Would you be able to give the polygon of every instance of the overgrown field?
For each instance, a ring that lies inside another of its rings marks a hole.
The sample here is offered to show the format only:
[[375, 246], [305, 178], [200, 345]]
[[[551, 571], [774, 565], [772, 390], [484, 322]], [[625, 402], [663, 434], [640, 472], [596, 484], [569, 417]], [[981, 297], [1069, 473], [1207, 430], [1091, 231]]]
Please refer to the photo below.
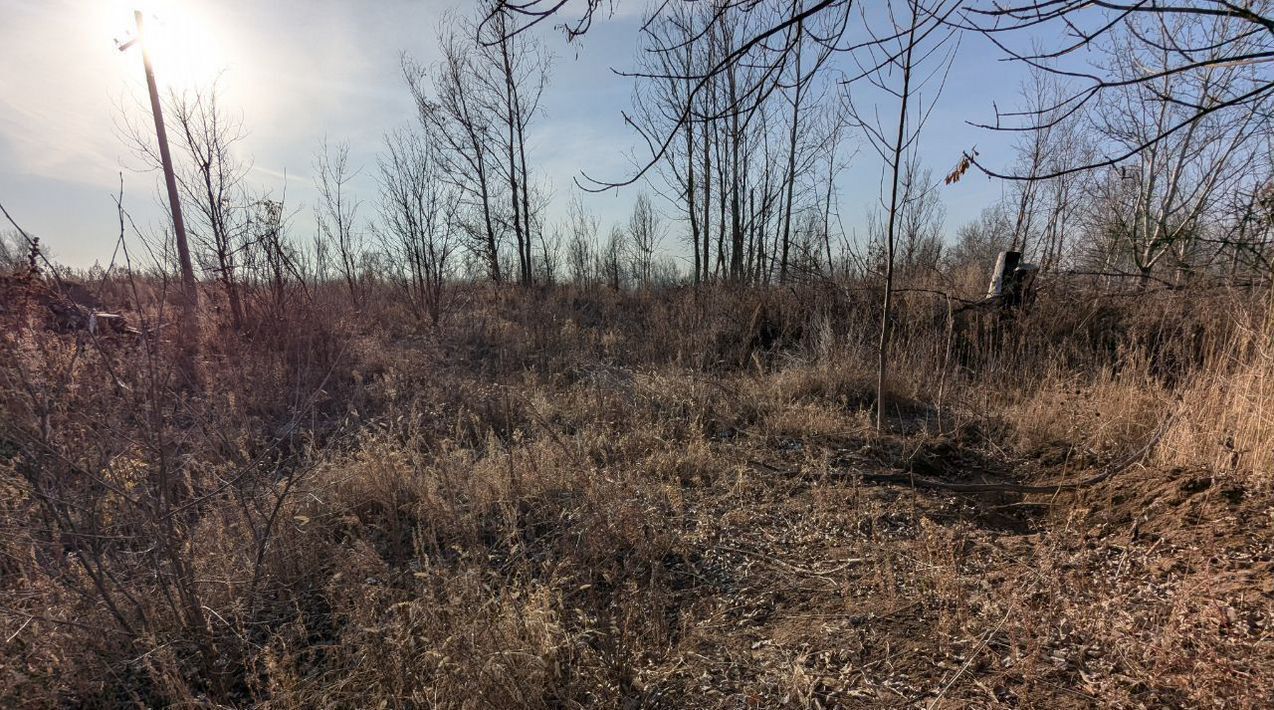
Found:
[[207, 319], [198, 387], [177, 387], [157, 310], [150, 284], [106, 282], [102, 299], [128, 316], [144, 335], [56, 333], [31, 285], [7, 284], [0, 345], [0, 705], [332, 708], [1265, 707], [1274, 694], [1274, 478], [1274, 327], [1265, 293], [1147, 291], [1103, 293], [1090, 284], [1053, 284], [1023, 313], [962, 307], [921, 292], [900, 294], [887, 428], [873, 426], [877, 295], [845, 285], [741, 290], [474, 287], [458, 292], [441, 327], [427, 327], [372, 291], [355, 307], [324, 291], [282, 302], [262, 293], [242, 334]]

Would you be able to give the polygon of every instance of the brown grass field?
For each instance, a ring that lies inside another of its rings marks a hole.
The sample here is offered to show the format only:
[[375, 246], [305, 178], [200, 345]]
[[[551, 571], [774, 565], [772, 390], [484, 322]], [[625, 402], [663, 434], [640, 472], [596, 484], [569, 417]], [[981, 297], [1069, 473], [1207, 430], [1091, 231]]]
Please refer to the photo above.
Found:
[[1104, 290], [1094, 283], [1048, 282], [1024, 313], [949, 308], [929, 293], [900, 293], [886, 431], [873, 425], [877, 294], [845, 284], [762, 289], [454, 288], [443, 325], [429, 328], [372, 285], [357, 309], [333, 286], [301, 294], [254, 294], [247, 332], [232, 334], [212, 311], [204, 324], [200, 387], [177, 387], [156, 285], [116, 279], [102, 284], [103, 300], [144, 331], [141, 336], [57, 332], [34, 285], [8, 281], [0, 309], [0, 707], [540, 708], [918, 708], [1267, 707], [1274, 694], [1274, 356], [1268, 292]]

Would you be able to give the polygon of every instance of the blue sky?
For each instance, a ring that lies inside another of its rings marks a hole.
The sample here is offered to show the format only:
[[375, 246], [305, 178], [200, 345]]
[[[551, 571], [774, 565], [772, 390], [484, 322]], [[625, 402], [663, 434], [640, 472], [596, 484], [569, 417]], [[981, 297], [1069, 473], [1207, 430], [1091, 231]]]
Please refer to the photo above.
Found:
[[[436, 58], [435, 29], [440, 13], [471, 6], [463, 0], [273, 0], [156, 0], [148, 3], [168, 44], [156, 56], [157, 72], [166, 84], [199, 83], [221, 71], [226, 104], [241, 112], [248, 135], [241, 147], [253, 164], [250, 181], [285, 195], [296, 212], [291, 234], [308, 239], [312, 206], [311, 163], [321, 139], [350, 141], [352, 162], [364, 170], [355, 184], [365, 217], [373, 216], [375, 156], [385, 132], [412, 120], [414, 110], [398, 71], [398, 54], [405, 50], [426, 63]], [[112, 197], [123, 172], [126, 207], [142, 225], [161, 225], [156, 174], [139, 172], [116, 128], [121, 109], [134, 112], [145, 95], [139, 55], [117, 51], [112, 40], [128, 33], [136, 0], [0, 0], [6, 20], [0, 27], [0, 199], [25, 229], [42, 237], [62, 262], [81, 267], [109, 259], [119, 229]], [[632, 67], [642, 0], [619, 0], [615, 16], [600, 20], [582, 41], [571, 45], [548, 28], [540, 34], [556, 60], [542, 115], [531, 136], [532, 159], [555, 196], [548, 222], [559, 220], [576, 190], [571, 180], [583, 170], [600, 177], [625, 178], [637, 137], [624, 127], [620, 112], [630, 107], [631, 84], [610, 71]], [[992, 164], [1005, 165], [1013, 159], [1005, 137], [968, 127], [965, 120], [991, 118], [993, 101], [1012, 106], [1022, 77], [1018, 67], [998, 62], [996, 52], [979, 38], [967, 38], [921, 145], [926, 164], [941, 175], [974, 143]], [[839, 183], [839, 207], [846, 229], [861, 229], [864, 214], [877, 202], [881, 168], [870, 150], [863, 149]], [[1002, 186], [976, 174], [943, 190], [949, 233], [998, 197]], [[606, 227], [625, 218], [637, 191], [648, 188], [640, 184], [617, 192], [580, 196]], [[668, 250], [680, 250], [675, 239], [668, 239]]]

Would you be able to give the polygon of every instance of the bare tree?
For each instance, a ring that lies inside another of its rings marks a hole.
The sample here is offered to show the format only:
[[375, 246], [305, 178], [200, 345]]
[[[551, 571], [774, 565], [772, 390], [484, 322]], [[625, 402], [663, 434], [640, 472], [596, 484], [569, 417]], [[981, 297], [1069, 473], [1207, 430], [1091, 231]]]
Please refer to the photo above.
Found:
[[[206, 87], [169, 92], [164, 101], [167, 115], [176, 126], [175, 154], [173, 173], [179, 197], [185, 208], [185, 223], [198, 250], [191, 255], [194, 260], [200, 262], [204, 271], [211, 274], [225, 295], [234, 330], [244, 328], [244, 311], [239, 261], [246, 246], [245, 231], [248, 203], [245, 179], [252, 164], [239, 156], [239, 145], [245, 136], [241, 118], [234, 118], [222, 103], [219, 80]], [[147, 168], [159, 170], [163, 162], [163, 155], [152, 134], [125, 115], [122, 126], [125, 137]]]
[[[558, 281], [563, 261], [564, 235], [560, 230], [555, 230], [550, 233], [544, 226], [544, 216], [538, 211], [533, 214], [530, 233], [538, 243], [538, 257], [534, 263], [534, 281], [547, 285], [555, 285]], [[543, 205], [547, 205], [549, 200], [537, 191], [532, 191], [533, 199]]]
[[[932, 5], [923, 5], [920, 0], [906, 0], [886, 6], [884, 30], [874, 30], [865, 10], [862, 19], [872, 37], [887, 37], [886, 41], [869, 43], [854, 59], [859, 71], [857, 75], [875, 89], [873, 102], [868, 107], [862, 97], [847, 94], [846, 108], [852, 124], [862, 132], [868, 144], [877, 152], [883, 163], [882, 203], [885, 213], [882, 315], [878, 351], [876, 425], [878, 430], [884, 427], [889, 349], [891, 339], [897, 233], [906, 198], [904, 178], [909, 153], [915, 149], [920, 134], [942, 88], [958, 44], [948, 21], [959, 5], [952, 0], [938, 0]], [[881, 117], [879, 102], [896, 101], [896, 123], [887, 125]]]
[[345, 281], [351, 298], [356, 305], [360, 302], [359, 285], [359, 262], [362, 249], [362, 236], [356, 226], [357, 211], [361, 204], [350, 192], [349, 185], [356, 175], [356, 171], [349, 165], [349, 143], [342, 142], [333, 146], [325, 139], [314, 160], [315, 186], [319, 194], [319, 202], [315, 209], [315, 218], [319, 233], [324, 240], [335, 245], [338, 270]]
[[[821, 135], [812, 129], [816, 125], [808, 117], [807, 104], [818, 104], [827, 97], [815, 85], [816, 78], [832, 55], [832, 48], [819, 42], [818, 38], [835, 33], [836, 28], [823, 26], [816, 16], [808, 19], [800, 19], [790, 32], [792, 48], [791, 78], [783, 85], [781, 94], [790, 105], [791, 111], [788, 120], [787, 165], [784, 181], [784, 196], [781, 252], [778, 257], [780, 282], [787, 282], [791, 253], [793, 216], [804, 207], [796, 202], [798, 194], [798, 182], [806, 171], [812, 170], [814, 153], [825, 151], [834, 162], [837, 145], [836, 122], [831, 123], [831, 132]], [[790, 12], [799, 16], [800, 2], [792, 0]], [[813, 57], [807, 57], [807, 48], [810, 44], [815, 51]], [[814, 31], [807, 30], [807, 25], [812, 27]]]
[[[1061, 166], [1074, 164], [1091, 159], [1092, 133], [1080, 114], [1063, 112], [1057, 105], [1066, 95], [1066, 88], [1056, 75], [1033, 68], [1020, 90], [1024, 108], [1050, 118], [1039, 129], [1018, 134], [1014, 146], [1017, 156], [1014, 172], [1030, 179], [1005, 182], [1005, 194], [994, 210], [1001, 234], [993, 235], [997, 250], [1013, 250], [1021, 252], [1023, 260], [1036, 262], [1042, 271], [1050, 271], [1058, 267], [1067, 255], [1068, 234], [1080, 227], [1081, 197], [1091, 177], [1082, 173], [1066, 172], [1055, 174]], [[995, 251], [980, 250], [983, 262], [996, 257]], [[961, 173], [958, 169], [947, 181], [959, 180]], [[989, 224], [983, 218], [982, 226]]]
[[630, 269], [636, 283], [648, 288], [652, 281], [655, 263], [655, 254], [664, 235], [664, 226], [647, 193], [640, 193], [635, 202], [628, 221], [627, 231]]
[[0, 273], [13, 274], [19, 273], [27, 269], [31, 247], [22, 233], [15, 230], [7, 230], [0, 233]]
[[624, 256], [627, 250], [625, 231], [616, 224], [612, 228], [607, 241], [597, 255], [597, 272], [611, 289], [618, 291], [622, 288], [624, 280]]
[[535, 278], [537, 282], [550, 286], [558, 284], [562, 271], [564, 240], [563, 233], [554, 231], [550, 233], [544, 230], [539, 230], [539, 258], [536, 263], [536, 271]]
[[[699, 58], [694, 40], [700, 15], [689, 6], [678, 6], [670, 13], [652, 16], [642, 29], [641, 40], [645, 47], [639, 57], [649, 70], [667, 78], [636, 86], [633, 99], [636, 112], [632, 122], [646, 138], [671, 130], [679, 132], [682, 139], [671, 146], [657, 166], [671, 192], [656, 191], [677, 208], [689, 225], [689, 239], [693, 260], [693, 280], [697, 284], [707, 279], [707, 226], [709, 219], [707, 204], [710, 200], [710, 170], [708, 122], [680, 121], [680, 111], [688, 100], [694, 82], [685, 77], [695, 70]], [[702, 159], [697, 142], [700, 138], [700, 124], [704, 128]], [[702, 213], [699, 203], [701, 193], [707, 195]]]
[[[1136, 150], [1137, 159], [1094, 181], [1096, 197], [1104, 206], [1109, 225], [1105, 232], [1117, 254], [1115, 268], [1128, 264], [1145, 285], [1158, 265], [1170, 261], [1177, 281], [1187, 273], [1203, 232], [1202, 219], [1245, 174], [1257, 142], [1253, 139], [1268, 130], [1266, 103], [1248, 103], [1249, 111], [1199, 114], [1195, 107], [1214, 103], [1257, 82], [1251, 67], [1211, 61], [1229, 55], [1216, 49], [1213, 54], [1195, 52], [1199, 66], [1171, 72], [1181, 51], [1174, 44], [1192, 38], [1230, 49], [1223, 39], [1229, 34], [1222, 24], [1187, 16], [1158, 15], [1129, 21], [1126, 30], [1107, 34], [1102, 46], [1104, 62], [1114, 76], [1124, 78], [1124, 85], [1099, 95], [1093, 122], [1100, 139], [1118, 152]], [[1143, 80], [1148, 72], [1156, 78]], [[1181, 123], [1183, 130], [1171, 129]]]
[[[1068, 173], [1044, 180], [1043, 191], [1037, 202], [1040, 226], [1037, 238], [1036, 258], [1042, 272], [1052, 271], [1062, 266], [1069, 257], [1072, 245], [1068, 240], [1068, 235], [1077, 225], [1082, 196], [1087, 178], [1085, 174]], [[1036, 174], [1055, 172], [1060, 165], [1091, 160], [1091, 137], [1076, 118], [1066, 118], [1054, 125], [1048, 135], [1048, 145], [1041, 153], [1045, 161], [1043, 167], [1035, 170]]]
[[[1012, 183], [1010, 189], [1016, 202], [1016, 215], [1012, 229], [1010, 248], [1023, 254], [1024, 260], [1030, 257], [1029, 247], [1034, 230], [1040, 193], [1045, 189], [1041, 180], [1033, 179]], [[1045, 171], [1052, 134], [1058, 125], [1050, 123], [1039, 130], [1020, 135], [1017, 143], [1018, 161], [1018, 171], [1034, 177]], [[1055, 93], [1048, 91], [1051, 87], [1048, 76], [1037, 71], [1032, 75], [1031, 82], [1022, 89], [1027, 106], [1041, 110], [1052, 100], [1057, 98]]]
[[[117, 45], [122, 52], [135, 43], [140, 43], [152, 119], [156, 138], [154, 154], [164, 175], [168, 209], [173, 228], [173, 239], [181, 281], [181, 308], [178, 369], [186, 386], [199, 388], [200, 380], [197, 358], [200, 347], [199, 306], [199, 292], [188, 242], [179, 190], [171, 156], [161, 97], [159, 93], [150, 54], [150, 46], [146, 39], [144, 12], [136, 9], [134, 15], [137, 31], [136, 39]], [[134, 135], [142, 135], [134, 131]]]
[[577, 284], [584, 285], [592, 283], [595, 277], [594, 248], [598, 234], [598, 224], [596, 218], [588, 213], [578, 198], [573, 198], [568, 207], [566, 255], [568, 272], [572, 281]]
[[[826, 278], [835, 277], [835, 259], [833, 255], [831, 226], [832, 222], [836, 177], [857, 153], [856, 149], [846, 156], [841, 156], [839, 148], [844, 139], [846, 123], [843, 117], [837, 112], [831, 111], [824, 114], [824, 142], [825, 150], [821, 151], [825, 160], [826, 177], [822, 186], [821, 205], [816, 206], [819, 212], [821, 237], [826, 266]], [[819, 165], [820, 177], [824, 166]]]
[[1217, 234], [1210, 240], [1213, 247], [1210, 263], [1215, 268], [1221, 270], [1232, 283], [1250, 280], [1268, 279], [1274, 272], [1274, 261], [1271, 257], [1271, 250], [1274, 246], [1274, 155], [1268, 149], [1259, 154], [1247, 173], [1247, 179], [1226, 197], [1219, 210]]
[[[804, 35], [829, 51], [850, 49], [842, 40], [854, 6], [853, 0], [805, 0], [777, 5], [753, 0], [727, 0], [708, 4], [690, 42], [707, 45], [716, 44], [724, 51], [712, 52], [706, 48], [697, 54], [708, 57], [706, 62], [688, 71], [647, 68], [624, 73], [640, 79], [659, 81], [674, 79], [689, 81], [684, 103], [674, 112], [675, 120], [658, 131], [645, 135], [649, 156], [640, 160], [635, 174], [619, 182], [599, 181], [585, 174], [582, 181], [588, 190], [632, 184], [664, 158], [684, 136], [680, 129], [688, 120], [703, 120], [703, 115], [695, 116], [697, 104], [703, 93], [720, 88], [724, 102], [713, 113], [719, 118], [750, 113], [783, 85], [784, 69], [792, 63], [796, 46], [794, 29], [799, 23], [817, 17], [826, 23], [827, 31]], [[507, 33], [518, 34], [552, 17], [560, 16], [567, 3], [561, 0], [496, 0], [487, 18], [487, 23], [504, 14], [513, 19], [504, 25]], [[587, 0], [574, 20], [562, 24], [570, 38], [587, 32], [604, 3], [600, 0]], [[645, 27], [649, 27], [657, 20], [706, 5], [694, 0], [670, 0], [657, 4]], [[742, 229], [736, 228], [743, 205], [735, 209], [731, 198], [731, 239], [737, 242]], [[729, 255], [736, 279], [742, 270], [742, 249], [737, 256]], [[731, 170], [716, 172], [734, 177], [733, 147], [729, 148]], [[737, 134], [741, 124], [731, 121], [731, 134]]]
[[500, 126], [497, 134], [502, 144], [503, 162], [496, 163], [507, 184], [508, 215], [514, 236], [519, 265], [519, 280], [527, 285], [534, 281], [534, 250], [536, 218], [540, 206], [533, 203], [527, 159], [526, 133], [530, 123], [539, 111], [540, 100], [547, 83], [551, 60], [541, 45], [530, 36], [511, 33], [507, 10], [492, 4], [483, 10], [488, 20], [477, 25], [476, 54], [481, 69], [473, 75], [483, 92], [481, 103], [491, 116], [490, 123]]
[[402, 129], [385, 136], [385, 150], [379, 159], [381, 238], [384, 249], [392, 258], [391, 273], [398, 278], [408, 302], [414, 311], [437, 326], [442, 318], [446, 283], [454, 271], [451, 257], [456, 245], [455, 189], [439, 178], [440, 163], [436, 138], [420, 130]]
[[[965, 156], [989, 174], [1020, 180], [1041, 179], [1115, 165], [1135, 157], [1169, 138], [1189, 132], [1202, 118], [1237, 122], [1254, 113], [1260, 113], [1274, 91], [1274, 78], [1257, 68], [1274, 59], [1274, 7], [1268, 2], [1231, 3], [1208, 0], [1175, 0], [1171, 2], [1087, 2], [1083, 0], [1022, 0], [970, 8], [966, 25], [986, 35], [1011, 59], [1063, 78], [1073, 85], [1068, 95], [1047, 105], [997, 113], [994, 122], [982, 125], [992, 130], [1033, 131], [1044, 129], [1073, 114], [1097, 111], [1110, 95], [1145, 90], [1173, 108], [1171, 115], [1134, 137], [1105, 144], [1094, 154], [1036, 175], [993, 170], [978, 162], [975, 154]], [[1078, 51], [1114, 41], [1126, 50], [1125, 63], [1155, 57], [1131, 74], [1118, 61], [1087, 69], [1060, 62]], [[1174, 94], [1184, 86], [1176, 79], [1203, 70], [1250, 72], [1248, 81], [1215, 83], [1211, 94]], [[1011, 45], [1015, 36], [1061, 38], [1047, 47], [1021, 51]]]
[[441, 25], [438, 36], [443, 58], [433, 67], [422, 67], [404, 55], [402, 61], [404, 76], [416, 103], [420, 121], [429, 127], [439, 142], [440, 178], [457, 190], [460, 224], [471, 252], [484, 264], [489, 278], [498, 283], [504, 279], [499, 257], [501, 242], [497, 145], [499, 139], [490, 106], [482, 95], [478, 64], [475, 55], [473, 27], [452, 18]]
[[[293, 284], [305, 284], [305, 276], [299, 253], [287, 238], [287, 216], [285, 198], [275, 199], [268, 194], [260, 197], [251, 204], [249, 211], [244, 265], [247, 272], [255, 275], [255, 286], [259, 288], [263, 286], [269, 295], [267, 315], [275, 322], [288, 316]], [[320, 238], [316, 243], [324, 244]]]
[[204, 271], [212, 273], [226, 295], [234, 329], [241, 330], [244, 325], [244, 311], [237, 263], [245, 246], [245, 227], [248, 200], [244, 181], [251, 164], [237, 157], [237, 146], [246, 135], [241, 120], [229, 116], [220, 102], [219, 86], [215, 81], [206, 91], [193, 90], [169, 95], [170, 112], [177, 125], [182, 156], [176, 174], [185, 202], [193, 208], [189, 228], [203, 252]]
[[[973, 269], [977, 274], [978, 280], [983, 278], [987, 263], [993, 263], [998, 253], [1009, 248], [1012, 232], [1012, 220], [1008, 213], [1008, 205], [1003, 201], [999, 201], [983, 209], [977, 218], [957, 229], [954, 242], [944, 255], [943, 260], [945, 267], [950, 270]], [[980, 287], [985, 288], [985, 283], [979, 281]]]
[[896, 228], [897, 270], [901, 277], [910, 278], [936, 271], [942, 256], [942, 229], [946, 212], [935, 185], [931, 170], [921, 167], [917, 156], [913, 154], [907, 162], [902, 177], [902, 195]]
[[[1050, 107], [996, 113], [995, 122], [981, 125], [992, 130], [1034, 131], [1090, 106], [1104, 93], [1136, 83], [1146, 83], [1206, 66], [1255, 67], [1274, 61], [1274, 7], [1266, 0], [1239, 3], [1208, 0], [1174, 0], [1170, 2], [1090, 2], [1086, 0], [996, 0], [970, 6], [958, 17], [947, 16], [944, 24], [982, 33], [1004, 51], [1005, 57], [1075, 81], [1072, 93]], [[820, 17], [831, 29], [814, 39], [833, 52], [852, 52], [890, 42], [898, 37], [873, 33], [861, 43], [845, 36], [856, 4], [849, 0], [800, 0], [775, 11], [773, 5], [753, 0], [714, 1], [702, 38], [723, 25], [738, 25], [738, 11], [764, 18], [748, 27], [730, 52], [715, 57], [703, 69], [685, 74], [694, 83], [677, 125], [691, 117], [695, 99], [731, 66], [772, 67], [789, 65], [796, 47], [774, 40], [798, 24]], [[1023, 180], [1048, 178], [1121, 163], [1205, 116], [1220, 113], [1243, 116], [1274, 93], [1274, 77], [1264, 71], [1251, 82], [1202, 102], [1181, 102], [1187, 114], [1136, 145], [1108, 146], [1116, 149], [1073, 154], [1074, 161], [1035, 175], [987, 168], [972, 150], [964, 156], [964, 168], [975, 165], [989, 174]], [[1136, 42], [1143, 47], [1172, 49], [1174, 55], [1170, 63], [1132, 79], [1057, 62], [1145, 19], [1158, 22], [1166, 18], [1184, 18], [1213, 26], [1215, 31], [1178, 36], [1169, 41], [1142, 36]], [[588, 33], [595, 19], [616, 3], [602, 0], [568, 3], [563, 0], [497, 0], [495, 8], [518, 18], [509, 31], [517, 34], [552, 18], [564, 18], [558, 25], [570, 39]], [[668, 130], [647, 139], [651, 157], [629, 178], [616, 182], [592, 182], [598, 188], [630, 184], [659, 162], [678, 139], [678, 130]], [[771, 93], [781, 81], [771, 71], [756, 74], [757, 81], [735, 94], [748, 97]], [[683, 5], [703, 5], [695, 0], [666, 0], [655, 5], [654, 18], [674, 13]], [[1046, 48], [1018, 49], [1012, 46], [1017, 37], [1032, 44], [1040, 38], [1060, 38]], [[640, 69], [628, 74], [639, 78], [660, 80], [661, 75]]]

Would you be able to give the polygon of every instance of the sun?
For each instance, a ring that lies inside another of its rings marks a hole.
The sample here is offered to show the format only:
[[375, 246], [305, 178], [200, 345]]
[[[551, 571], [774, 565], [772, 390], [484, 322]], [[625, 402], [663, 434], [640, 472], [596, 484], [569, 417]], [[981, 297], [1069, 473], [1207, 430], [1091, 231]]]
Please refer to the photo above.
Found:
[[107, 5], [111, 6], [109, 22], [122, 38], [126, 30], [129, 38], [136, 36], [134, 10], [143, 12], [147, 48], [150, 53], [158, 82], [161, 87], [178, 91], [203, 87], [211, 83], [227, 65], [227, 58], [216, 41], [213, 27], [201, 3], [176, 0], [165, 1], [111, 0]]

